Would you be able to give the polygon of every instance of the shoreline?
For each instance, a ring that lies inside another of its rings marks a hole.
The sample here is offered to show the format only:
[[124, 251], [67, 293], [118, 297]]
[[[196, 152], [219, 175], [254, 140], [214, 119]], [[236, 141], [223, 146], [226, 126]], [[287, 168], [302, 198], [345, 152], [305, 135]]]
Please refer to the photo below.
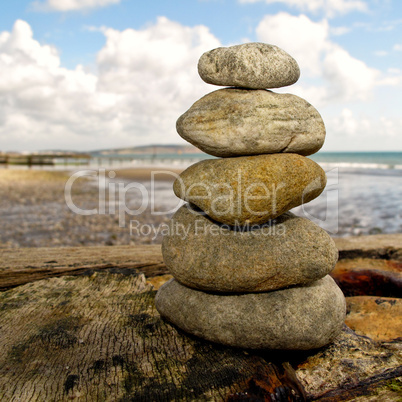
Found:
[[143, 167], [139, 167], [112, 169], [108, 169], [108, 172], [115, 172], [116, 176], [114, 177], [114, 181], [121, 180], [142, 181], [140, 182], [154, 180], [164, 182], [173, 182], [178, 176], [185, 168], [168, 167], [166, 166], [154, 167], [147, 166]]
[[[2, 229], [0, 233], [0, 248], [39, 247], [100, 246], [146, 244], [160, 244], [162, 240], [162, 231], [156, 232], [152, 228], [162, 228], [169, 222], [172, 215], [181, 202], [174, 194], [172, 188], [173, 181], [185, 166], [136, 166], [104, 170], [107, 179], [103, 199], [96, 178], [92, 176], [77, 179], [72, 187], [72, 202], [83, 211], [99, 210], [97, 214], [84, 215], [75, 213], [66, 205], [65, 194], [65, 185], [69, 177], [79, 170], [11, 169], [0, 170], [0, 218], [2, 222]], [[334, 239], [355, 236], [373, 234], [391, 234], [402, 233], [402, 213], [400, 202], [402, 191], [395, 178], [387, 178], [379, 177], [379, 182], [353, 176], [351, 181], [347, 178], [328, 175], [328, 193], [293, 212], [300, 216], [305, 216], [325, 229]], [[115, 198], [108, 183], [122, 182], [122, 189], [129, 188], [129, 182], [142, 184], [123, 193], [128, 210], [122, 210], [121, 200], [117, 197], [120, 186], [114, 185]], [[109, 179], [108, 173], [113, 171], [116, 175], [113, 179]], [[338, 225], [332, 233], [331, 220]], [[140, 211], [142, 203], [146, 203], [144, 211]], [[150, 183], [154, 172], [154, 183]]]

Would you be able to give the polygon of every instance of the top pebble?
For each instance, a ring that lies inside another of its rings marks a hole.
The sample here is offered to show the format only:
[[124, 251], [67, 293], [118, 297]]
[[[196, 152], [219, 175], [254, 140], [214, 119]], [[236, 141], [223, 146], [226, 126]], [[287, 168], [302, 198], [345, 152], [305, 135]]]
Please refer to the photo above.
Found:
[[225, 48], [223, 47], [214, 49], [203, 54], [200, 59], [198, 65], [198, 71], [201, 78], [207, 83], [222, 86], [230, 86], [247, 88], [252, 89], [263, 89], [278, 88], [294, 84], [298, 79], [300, 75], [300, 70], [296, 61], [287, 53], [276, 46], [262, 43], [248, 43]]

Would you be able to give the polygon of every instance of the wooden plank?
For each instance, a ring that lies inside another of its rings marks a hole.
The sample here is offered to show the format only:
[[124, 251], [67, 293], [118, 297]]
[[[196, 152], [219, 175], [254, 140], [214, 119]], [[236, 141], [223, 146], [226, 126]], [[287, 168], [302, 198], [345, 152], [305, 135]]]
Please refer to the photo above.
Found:
[[160, 245], [147, 245], [144, 246], [85, 247], [45, 248], [32, 248], [6, 249], [0, 250], [0, 290], [4, 290], [27, 283], [53, 277], [81, 275], [103, 270], [124, 273], [132, 269], [149, 277], [166, 274], [167, 270], [163, 262]]
[[334, 239], [339, 251], [339, 255], [340, 259], [347, 258], [355, 258], [359, 257], [364, 258], [374, 258], [395, 259], [402, 260], [402, 234], [381, 234], [377, 235], [355, 236], [343, 238], [336, 238]]
[[[58, 277], [68, 275], [81, 275], [92, 270], [111, 270], [123, 272], [127, 270], [135, 270], [143, 273], [148, 277], [167, 274], [167, 270], [162, 257], [160, 245], [140, 245], [136, 246], [84, 247], [40, 248], [28, 248], [0, 249], [0, 291], [27, 283], [51, 277]], [[393, 258], [402, 260], [402, 234], [394, 235], [376, 235], [335, 239], [341, 258], [353, 258], [364, 257], [389, 259]]]
[[[125, 275], [99, 273], [91, 276], [68, 278], [54, 278], [25, 285], [2, 293], [2, 307], [0, 311], [0, 400], [5, 401], [172, 401], [197, 401], [201, 400], [220, 401], [230, 400], [305, 401], [305, 395], [292, 367], [287, 362], [268, 362], [257, 354], [212, 344], [187, 335], [160, 318], [154, 306], [155, 293], [146, 283], [144, 275]], [[271, 399], [271, 395], [280, 395], [282, 399]]]
[[[343, 401], [377, 394], [386, 401], [397, 401], [400, 397], [400, 382], [402, 359], [401, 344], [398, 339], [384, 343], [375, 342], [364, 336], [359, 336], [346, 327], [338, 339], [332, 344], [317, 351], [299, 353], [245, 351], [216, 345], [188, 335], [162, 319], [155, 309], [153, 299], [155, 294], [140, 271], [149, 276], [161, 275], [166, 272], [159, 245], [142, 246], [80, 247], [0, 250], [0, 285], [16, 287], [0, 294], [0, 400], [145, 400], [284, 401], [320, 400], [325, 401]], [[373, 235], [363, 244], [353, 239], [337, 242], [341, 250], [356, 252], [360, 246], [365, 259], [370, 252], [374, 258], [396, 256], [400, 246], [393, 234], [388, 244], [383, 236], [377, 243]]]
[[[336, 402], [356, 400], [359, 397], [371, 396], [370, 401], [386, 401], [388, 402], [401, 400], [401, 392], [396, 390], [398, 386], [401, 387], [402, 381], [402, 367], [398, 367], [396, 368], [387, 370], [381, 373], [368, 378], [358, 383], [349, 383], [314, 398], [312, 400], [323, 402]], [[394, 388], [393, 384], [397, 384]], [[364, 398], [359, 401], [364, 401]]]
[[[81, 275], [92, 270], [111, 270], [123, 272], [127, 270], [135, 270], [143, 273], [148, 277], [163, 275], [168, 272], [163, 261], [160, 245], [141, 245], [137, 246], [85, 247], [35, 248], [0, 249], [0, 291], [27, 283], [51, 277], [58, 277], [68, 275]], [[394, 258], [402, 260], [402, 234], [395, 235], [378, 235], [354, 237], [335, 239], [341, 258], [353, 258], [364, 257], [389, 259]]]
[[[401, 342], [384, 343], [376, 342], [365, 336], [359, 336], [345, 325], [341, 334], [332, 344], [315, 351], [309, 351], [303, 356], [299, 357], [300, 361], [292, 363], [296, 370], [296, 375], [305, 389], [308, 399], [329, 402], [358, 401], [379, 401], [396, 402], [401, 400], [402, 394], [401, 380], [402, 370], [402, 346]], [[298, 357], [296, 353], [289, 357], [293, 360]], [[381, 399], [376, 397], [381, 394]]]
[[401, 297], [402, 293], [402, 260], [396, 260], [372, 258], [361, 258], [357, 257], [352, 259], [342, 259], [338, 261], [334, 269], [330, 274], [341, 288], [346, 296], [353, 296], [366, 295], [390, 297]]
[[402, 359], [400, 344], [382, 345], [367, 338], [358, 336], [346, 327], [334, 343], [318, 350], [299, 353], [293, 352], [240, 350], [211, 343], [187, 334], [160, 318], [154, 306], [155, 293], [147, 283], [144, 276], [131, 271], [132, 275], [113, 274], [102, 272], [87, 276], [56, 278], [34, 282], [2, 293], [0, 313], [0, 400], [15, 401], [27, 400], [128, 401], [197, 401], [201, 400], [222, 401], [302, 401], [306, 400], [345, 401], [364, 395], [384, 394], [387, 401], [397, 401], [400, 396], [397, 389]]
[[0, 271], [7, 269], [13, 269], [36, 268], [47, 266], [52, 267], [63, 267], [79, 265], [119, 264], [138, 263], [158, 263], [162, 261], [161, 245], [141, 245], [139, 246], [104, 246], [82, 247], [39, 248], [24, 248], [0, 249]]

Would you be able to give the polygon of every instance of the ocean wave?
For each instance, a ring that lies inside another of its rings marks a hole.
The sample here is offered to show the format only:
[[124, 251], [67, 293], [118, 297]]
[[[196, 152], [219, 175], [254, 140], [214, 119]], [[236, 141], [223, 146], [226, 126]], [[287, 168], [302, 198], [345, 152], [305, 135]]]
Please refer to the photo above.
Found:
[[316, 162], [324, 169], [338, 168], [357, 169], [362, 169], [385, 170], [402, 170], [402, 165], [389, 164], [381, 163], [372, 163], [350, 162]]

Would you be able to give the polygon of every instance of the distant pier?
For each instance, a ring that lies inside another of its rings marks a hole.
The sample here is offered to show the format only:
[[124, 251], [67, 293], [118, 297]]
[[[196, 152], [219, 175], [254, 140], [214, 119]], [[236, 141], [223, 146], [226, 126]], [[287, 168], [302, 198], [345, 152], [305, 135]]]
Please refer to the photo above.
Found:
[[76, 153], [33, 153], [29, 154], [9, 153], [0, 153], [0, 164], [6, 167], [9, 165], [18, 165], [31, 167], [34, 166], [54, 166], [57, 164], [62, 164], [69, 165], [73, 164], [82, 165], [87, 165], [92, 157], [90, 154]]

